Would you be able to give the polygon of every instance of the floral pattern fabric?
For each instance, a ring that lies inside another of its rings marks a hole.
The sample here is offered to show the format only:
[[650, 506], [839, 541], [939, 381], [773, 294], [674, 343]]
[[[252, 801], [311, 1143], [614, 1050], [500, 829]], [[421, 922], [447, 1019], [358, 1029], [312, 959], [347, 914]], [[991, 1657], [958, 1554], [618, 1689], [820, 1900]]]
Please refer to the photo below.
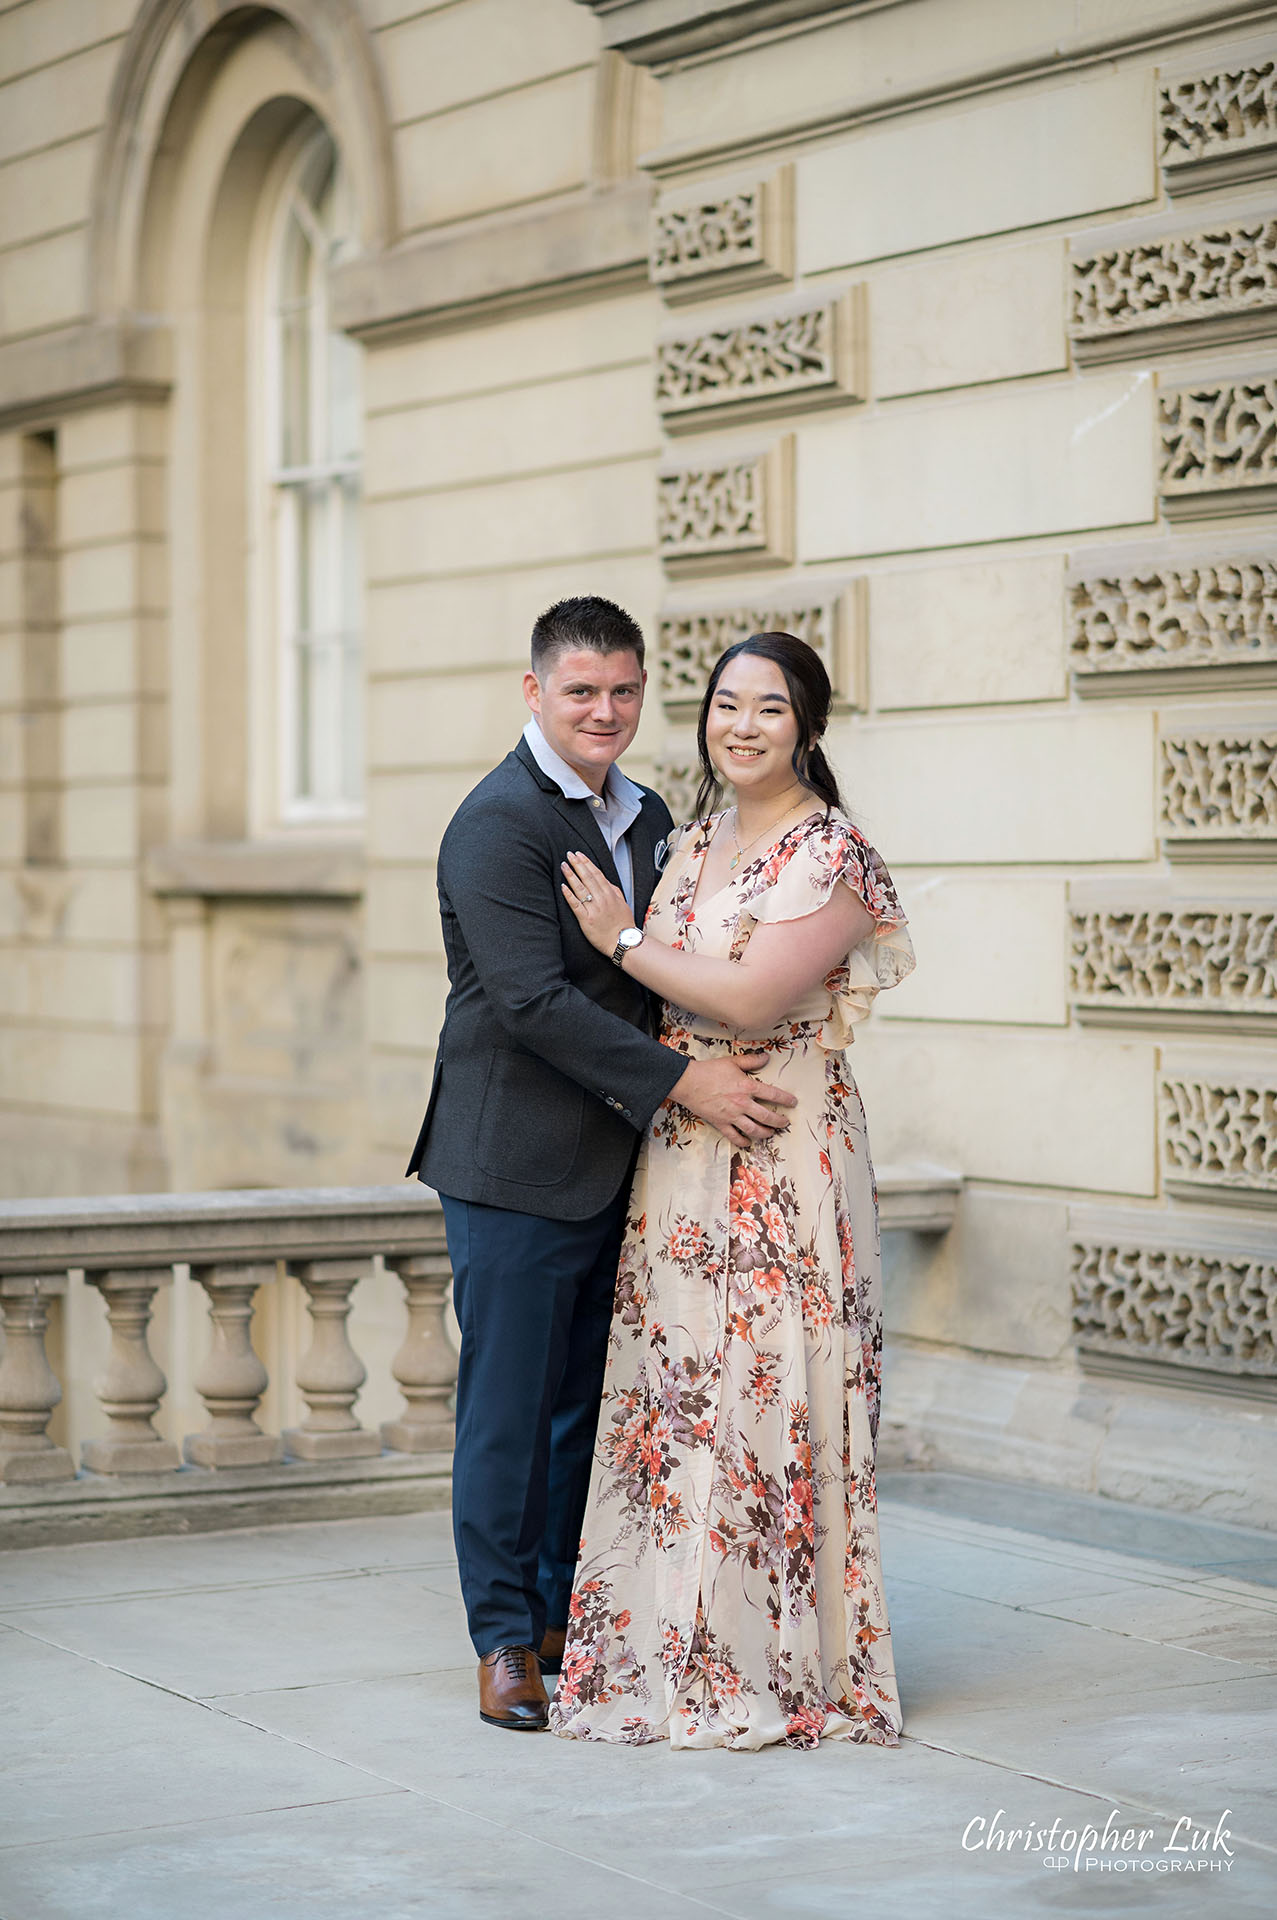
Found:
[[667, 1739], [676, 1747], [813, 1747], [824, 1737], [895, 1746], [902, 1724], [880, 1568], [875, 1485], [882, 1333], [877, 1196], [862, 1106], [845, 1053], [874, 996], [913, 969], [913, 950], [891, 879], [879, 858], [845, 816], [809, 817], [705, 900], [697, 885], [716, 821], [685, 829], [660, 880], [645, 923], [661, 940], [681, 949], [739, 960], [755, 925], [800, 918], [824, 905], [839, 884], [849, 884], [874, 914], [874, 931], [769, 1034], [743, 1034], [671, 1005], [664, 1008], [663, 1043], [696, 1058], [752, 1049], [770, 1055], [763, 1077], [799, 1096], [788, 1131], [744, 1153], [672, 1100], [659, 1110], [640, 1149], [618, 1278], [597, 1442], [561, 1675], [551, 1708], [550, 1727], [563, 1737], [638, 1744]]

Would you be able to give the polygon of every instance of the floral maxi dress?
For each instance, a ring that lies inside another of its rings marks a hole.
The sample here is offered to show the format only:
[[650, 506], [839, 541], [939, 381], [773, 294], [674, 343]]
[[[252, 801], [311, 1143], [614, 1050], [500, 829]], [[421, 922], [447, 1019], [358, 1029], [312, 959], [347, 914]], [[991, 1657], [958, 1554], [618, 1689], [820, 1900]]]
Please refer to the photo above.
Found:
[[862, 1107], [845, 1052], [874, 995], [913, 970], [914, 953], [892, 882], [878, 855], [839, 811], [807, 818], [705, 900], [697, 884], [716, 820], [684, 829], [650, 905], [646, 927], [675, 948], [739, 960], [755, 925], [798, 919], [824, 905], [839, 882], [851, 886], [875, 916], [875, 930], [769, 1034], [748, 1036], [667, 1005], [661, 1039], [694, 1059], [754, 1049], [770, 1056], [760, 1076], [798, 1095], [787, 1131], [745, 1153], [671, 1100], [656, 1114], [639, 1152], [619, 1270], [600, 1420], [563, 1663], [549, 1722], [561, 1737], [639, 1744], [668, 1738], [673, 1747], [815, 1746], [822, 1737], [896, 1746], [902, 1723], [881, 1579], [875, 1487], [882, 1330], [877, 1196]]

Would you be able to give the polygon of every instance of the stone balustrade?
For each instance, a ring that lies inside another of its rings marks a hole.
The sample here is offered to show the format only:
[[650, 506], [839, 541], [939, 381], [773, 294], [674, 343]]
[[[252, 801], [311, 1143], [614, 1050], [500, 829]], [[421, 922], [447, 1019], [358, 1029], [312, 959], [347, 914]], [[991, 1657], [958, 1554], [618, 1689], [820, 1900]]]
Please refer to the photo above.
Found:
[[[407, 1185], [387, 1188], [268, 1190], [0, 1203], [0, 1300], [6, 1340], [0, 1366], [0, 1482], [7, 1491], [91, 1478], [105, 1491], [125, 1477], [171, 1475], [212, 1485], [223, 1470], [288, 1468], [298, 1463], [359, 1461], [390, 1451], [408, 1456], [449, 1451], [454, 1437], [449, 1406], [457, 1364], [444, 1322], [450, 1274], [439, 1201], [426, 1188]], [[44, 1350], [49, 1308], [76, 1269], [101, 1297], [110, 1329], [110, 1353], [94, 1387], [103, 1413], [102, 1431], [82, 1444], [80, 1465], [47, 1432], [62, 1391]], [[168, 1384], [147, 1343], [155, 1299], [182, 1264], [207, 1298], [210, 1341], [193, 1381], [208, 1422], [177, 1446], [161, 1437], [154, 1424]], [[404, 1285], [407, 1329], [392, 1368], [404, 1408], [378, 1432], [360, 1425], [354, 1408], [367, 1374], [346, 1329], [354, 1290], [378, 1258]], [[295, 1382], [307, 1410], [298, 1425], [279, 1436], [263, 1432], [256, 1417], [269, 1375], [251, 1340], [255, 1299], [284, 1272], [294, 1273], [305, 1293], [311, 1324], [310, 1345], [297, 1366]]]
[[[427, 1188], [409, 1182], [395, 1187], [244, 1191], [0, 1202], [0, 1311], [5, 1335], [0, 1368], [0, 1537], [9, 1544], [146, 1531], [180, 1531], [318, 1514], [441, 1504], [447, 1497], [456, 1360], [446, 1321], [450, 1274], [440, 1201]], [[45, 1350], [50, 1308], [78, 1271], [103, 1303], [111, 1345], [95, 1384], [102, 1429], [82, 1442], [79, 1463], [48, 1432], [63, 1391]], [[157, 1295], [172, 1285], [177, 1267], [185, 1267], [207, 1301], [208, 1341], [192, 1382], [208, 1419], [178, 1445], [155, 1430], [169, 1384], [150, 1349], [148, 1332]], [[355, 1407], [368, 1375], [347, 1331], [354, 1290], [378, 1260], [403, 1284], [406, 1331], [390, 1368], [403, 1400], [402, 1411], [376, 1428], [361, 1425]], [[307, 1411], [279, 1435], [264, 1431], [257, 1418], [269, 1374], [251, 1339], [256, 1301], [284, 1272], [295, 1276], [305, 1294], [312, 1333], [293, 1380]], [[953, 1221], [962, 1179], [945, 1169], [920, 1165], [878, 1169], [882, 1227], [942, 1233]]]

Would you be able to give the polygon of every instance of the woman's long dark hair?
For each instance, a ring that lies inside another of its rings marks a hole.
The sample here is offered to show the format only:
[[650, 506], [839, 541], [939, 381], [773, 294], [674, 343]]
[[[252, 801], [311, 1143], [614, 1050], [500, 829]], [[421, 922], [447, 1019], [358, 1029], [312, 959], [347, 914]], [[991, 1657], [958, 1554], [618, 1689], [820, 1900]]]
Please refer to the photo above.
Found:
[[797, 739], [792, 758], [793, 772], [803, 788], [825, 802], [826, 818], [833, 807], [845, 810], [838, 783], [820, 744], [827, 725], [832, 699], [832, 688], [826, 668], [815, 648], [798, 637], [781, 632], [757, 633], [729, 647], [719, 658], [711, 673], [698, 715], [697, 746], [701, 772], [695, 811], [697, 820], [703, 825], [722, 799], [723, 785], [708, 756], [707, 724], [715, 693], [726, 666], [742, 655], [752, 655], [776, 663], [784, 676], [797, 726]]

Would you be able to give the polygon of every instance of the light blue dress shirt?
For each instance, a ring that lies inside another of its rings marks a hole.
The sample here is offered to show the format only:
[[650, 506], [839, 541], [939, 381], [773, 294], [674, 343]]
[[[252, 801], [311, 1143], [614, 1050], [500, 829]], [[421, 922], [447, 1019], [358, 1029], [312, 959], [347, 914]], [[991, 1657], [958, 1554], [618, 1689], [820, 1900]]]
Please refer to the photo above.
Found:
[[590, 804], [598, 827], [610, 849], [623, 893], [632, 910], [634, 903], [632, 856], [627, 837], [630, 828], [641, 810], [643, 791], [613, 764], [608, 770], [602, 796], [595, 795], [582, 778], [547, 742], [536, 718], [532, 715], [524, 730], [524, 739], [542, 771], [555, 781], [567, 798], [585, 799]]

